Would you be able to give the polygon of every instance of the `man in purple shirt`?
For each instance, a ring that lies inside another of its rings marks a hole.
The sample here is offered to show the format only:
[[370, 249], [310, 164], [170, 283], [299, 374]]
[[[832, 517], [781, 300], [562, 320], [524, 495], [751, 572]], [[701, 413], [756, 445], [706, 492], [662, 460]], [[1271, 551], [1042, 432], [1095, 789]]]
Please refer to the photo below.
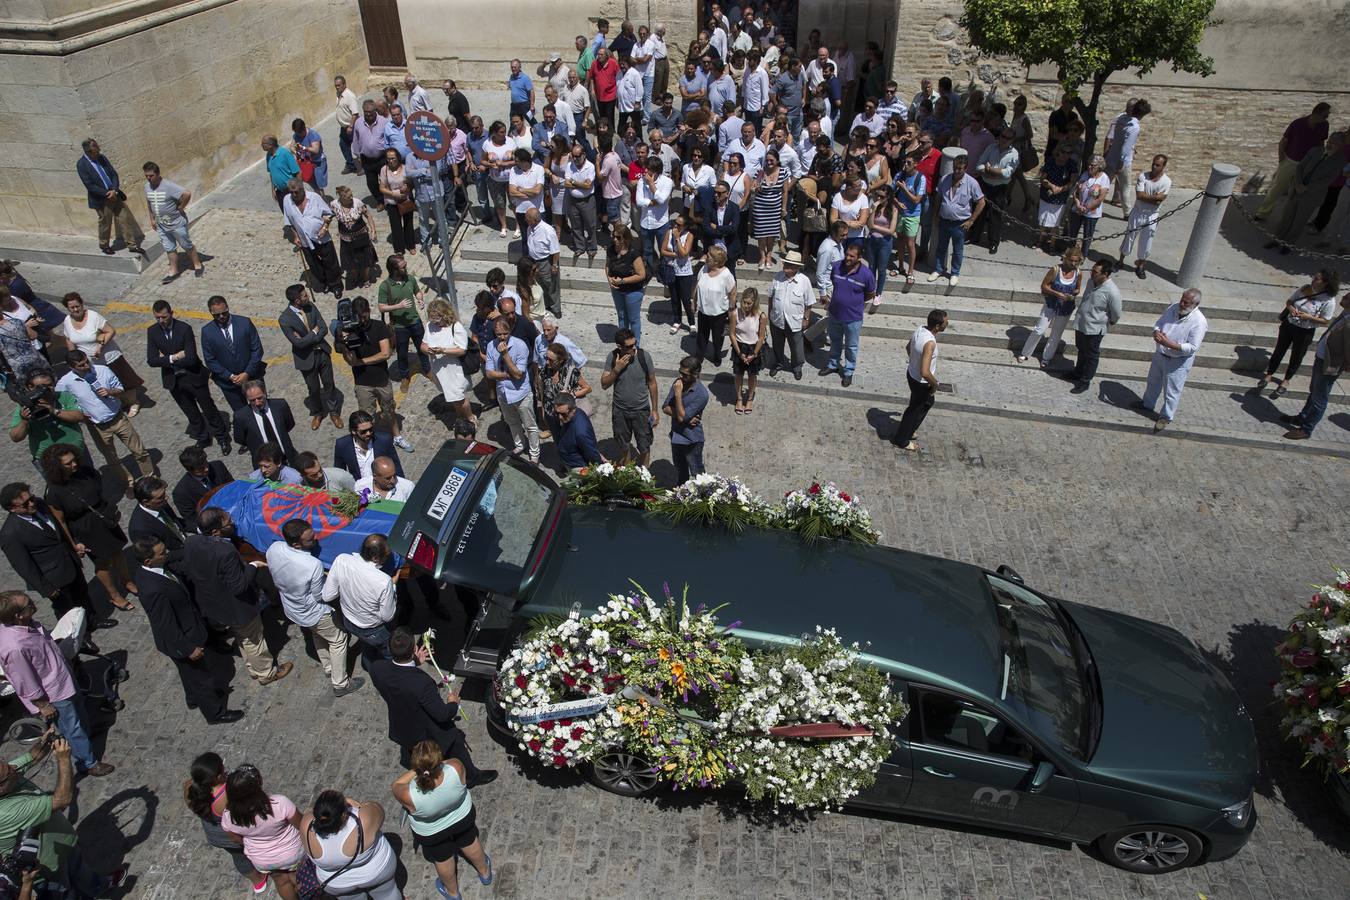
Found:
[[1257, 221], [1261, 221], [1272, 213], [1277, 204], [1289, 193], [1293, 185], [1299, 163], [1310, 150], [1323, 145], [1329, 134], [1328, 122], [1330, 106], [1327, 102], [1317, 103], [1310, 115], [1293, 120], [1286, 128], [1278, 145], [1278, 168], [1272, 179], [1264, 200], [1254, 216]]
[[[856, 366], [861, 327], [867, 302], [876, 298], [876, 276], [861, 260], [861, 244], [853, 244], [848, 247], [842, 260], [835, 263], [831, 270], [832, 291], [828, 309], [828, 332], [831, 350], [830, 362], [819, 374], [823, 375], [841, 372], [843, 387], [850, 387]], [[842, 372], [840, 367], [841, 353], [843, 357]]]
[[114, 771], [114, 766], [95, 758], [85, 723], [87, 716], [69, 665], [59, 646], [45, 628], [32, 620], [37, 608], [27, 593], [19, 591], [0, 592], [0, 665], [26, 708], [48, 721], [55, 720], [61, 734], [69, 743], [78, 771], [97, 777], [105, 776]]
[[386, 130], [389, 123], [388, 119], [377, 114], [374, 102], [367, 99], [362, 106], [362, 116], [353, 121], [352, 150], [360, 157], [370, 196], [376, 199], [378, 207], [383, 207], [383, 196], [379, 189], [379, 173], [385, 162], [385, 151], [389, 145], [386, 136]]

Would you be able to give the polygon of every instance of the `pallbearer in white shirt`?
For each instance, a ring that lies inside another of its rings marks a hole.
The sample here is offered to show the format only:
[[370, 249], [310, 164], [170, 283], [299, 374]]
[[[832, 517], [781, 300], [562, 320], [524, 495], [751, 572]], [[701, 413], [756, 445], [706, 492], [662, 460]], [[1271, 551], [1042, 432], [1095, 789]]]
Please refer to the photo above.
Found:
[[371, 500], [379, 499], [403, 502], [409, 498], [414, 488], [414, 481], [398, 476], [392, 459], [385, 457], [377, 457], [373, 462], [370, 476], [356, 481], [354, 490], [358, 493], [369, 489]]
[[1159, 393], [1163, 393], [1163, 405], [1160, 416], [1155, 422], [1154, 431], [1160, 431], [1173, 420], [1186, 379], [1207, 331], [1207, 320], [1198, 309], [1201, 301], [1201, 291], [1193, 288], [1185, 291], [1178, 302], [1168, 307], [1155, 324], [1153, 336], [1156, 346], [1140, 408], [1151, 412], [1155, 408]]

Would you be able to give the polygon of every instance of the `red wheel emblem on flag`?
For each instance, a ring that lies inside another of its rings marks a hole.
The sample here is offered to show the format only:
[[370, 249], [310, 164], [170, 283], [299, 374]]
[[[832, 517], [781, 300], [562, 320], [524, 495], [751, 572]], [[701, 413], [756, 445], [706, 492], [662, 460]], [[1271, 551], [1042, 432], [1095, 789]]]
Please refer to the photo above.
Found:
[[300, 518], [313, 528], [316, 538], [320, 539], [347, 526], [351, 520], [332, 511], [330, 494], [322, 491], [316, 491], [299, 495], [284, 491], [269, 491], [261, 499], [262, 519], [272, 532], [280, 537], [283, 524], [293, 518]]

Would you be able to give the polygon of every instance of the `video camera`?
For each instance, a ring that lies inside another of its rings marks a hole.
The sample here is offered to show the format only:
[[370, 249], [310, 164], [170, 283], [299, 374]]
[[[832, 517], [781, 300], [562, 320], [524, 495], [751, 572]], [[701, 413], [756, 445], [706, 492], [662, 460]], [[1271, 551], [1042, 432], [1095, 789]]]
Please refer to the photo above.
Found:
[[32, 376], [32, 371], [15, 373], [1, 354], [0, 356], [0, 382], [5, 392], [15, 403], [29, 411], [30, 420], [35, 420], [51, 414], [57, 407], [56, 392], [52, 386], [29, 387], [27, 383], [28, 378]]
[[353, 298], [342, 298], [337, 301], [336, 308], [336, 318], [334, 324], [334, 336], [347, 350], [356, 351], [364, 342], [364, 327], [356, 312]]

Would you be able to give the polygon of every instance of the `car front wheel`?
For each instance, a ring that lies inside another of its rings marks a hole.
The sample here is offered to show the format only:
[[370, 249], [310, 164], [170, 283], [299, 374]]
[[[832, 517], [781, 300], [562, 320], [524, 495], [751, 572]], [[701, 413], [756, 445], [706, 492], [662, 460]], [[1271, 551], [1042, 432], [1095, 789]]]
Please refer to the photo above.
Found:
[[1162, 874], [1193, 865], [1200, 859], [1204, 848], [1201, 839], [1190, 831], [1170, 826], [1135, 826], [1110, 833], [1098, 839], [1095, 845], [1107, 862], [1122, 869], [1143, 874]]
[[659, 780], [652, 763], [646, 758], [623, 749], [605, 751], [590, 762], [588, 769], [589, 779], [596, 785], [606, 790], [623, 796], [634, 797], [646, 795], [655, 789]]

